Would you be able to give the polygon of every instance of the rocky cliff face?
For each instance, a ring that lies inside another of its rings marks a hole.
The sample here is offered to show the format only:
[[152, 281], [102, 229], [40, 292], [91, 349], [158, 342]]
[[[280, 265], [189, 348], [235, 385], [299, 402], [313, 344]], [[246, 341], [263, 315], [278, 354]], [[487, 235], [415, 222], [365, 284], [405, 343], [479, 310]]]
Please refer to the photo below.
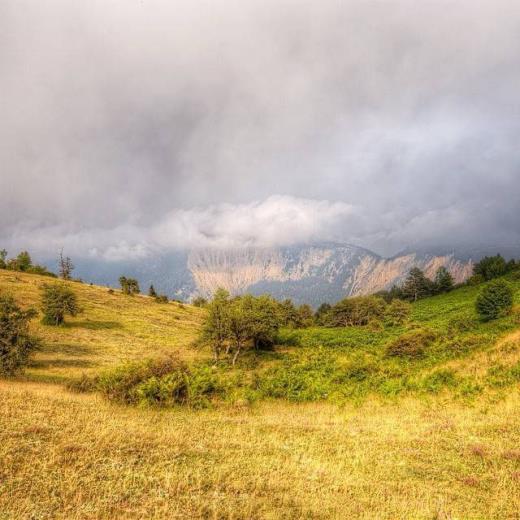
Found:
[[324, 301], [336, 301], [347, 296], [370, 294], [388, 288], [404, 279], [411, 268], [417, 265], [431, 278], [440, 266], [446, 266], [458, 283], [472, 274], [472, 260], [460, 260], [451, 255], [440, 256], [411, 254], [385, 259], [363, 248], [339, 244], [321, 244], [317, 245], [276, 248], [249, 248], [233, 250], [193, 250], [188, 257], [188, 267], [194, 282], [194, 292], [208, 297], [219, 287], [224, 287], [233, 294], [239, 294], [247, 291], [258, 294], [267, 292], [278, 298], [290, 297], [297, 302], [307, 302], [317, 305]]

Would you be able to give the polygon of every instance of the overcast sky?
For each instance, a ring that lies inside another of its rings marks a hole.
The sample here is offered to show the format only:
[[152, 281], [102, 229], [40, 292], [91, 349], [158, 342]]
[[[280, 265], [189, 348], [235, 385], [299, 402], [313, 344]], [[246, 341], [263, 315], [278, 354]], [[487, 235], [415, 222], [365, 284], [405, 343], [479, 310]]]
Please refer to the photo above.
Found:
[[203, 246], [276, 245], [317, 240], [344, 240], [390, 255], [405, 247], [520, 242], [520, 2], [516, 0], [379, 0], [204, 0], [1, 0], [0, 5], [0, 245], [54, 254], [61, 246], [75, 254], [98, 255], [108, 259], [147, 255], [151, 250]]

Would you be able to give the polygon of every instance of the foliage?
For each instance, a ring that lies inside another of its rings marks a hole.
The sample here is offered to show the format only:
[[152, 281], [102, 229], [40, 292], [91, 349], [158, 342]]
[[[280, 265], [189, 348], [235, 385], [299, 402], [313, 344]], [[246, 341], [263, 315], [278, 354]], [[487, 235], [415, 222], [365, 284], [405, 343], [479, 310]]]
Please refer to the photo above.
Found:
[[474, 265], [473, 271], [474, 275], [479, 275], [486, 281], [488, 281], [501, 276], [505, 274], [508, 270], [508, 266], [504, 258], [499, 254], [495, 256], [482, 258], [479, 262]]
[[513, 292], [510, 286], [503, 280], [494, 280], [482, 289], [475, 302], [477, 311], [482, 319], [486, 321], [495, 319], [510, 312], [513, 305]]
[[386, 304], [384, 300], [377, 296], [359, 296], [361, 297], [347, 298], [342, 300], [333, 306], [331, 310], [327, 313], [326, 325], [333, 327], [343, 327], [360, 325], [363, 326], [374, 320], [382, 320], [385, 314]]
[[325, 325], [328, 319], [328, 315], [332, 308], [332, 306], [328, 303], [322, 303], [318, 308], [315, 313], [314, 318], [315, 323], [322, 326]]
[[0, 251], [0, 269], [4, 269], [6, 268], [6, 264], [7, 250], [3, 249], [1, 250]]
[[408, 321], [410, 317], [412, 308], [410, 303], [398, 299], [394, 299], [386, 308], [384, 314], [385, 324], [392, 327], [404, 325]]
[[[211, 368], [204, 366], [190, 367], [176, 357], [170, 356], [165, 358], [123, 365], [113, 370], [105, 372], [93, 383], [96, 387], [107, 399], [125, 404], [135, 404], [161, 406], [186, 405], [197, 408], [209, 406], [213, 397], [221, 393], [221, 387], [217, 375]], [[87, 384], [83, 383], [84, 387], [89, 388]]]
[[192, 302], [192, 306], [193, 305], [196, 307], [204, 307], [208, 304], [207, 299], [201, 296], [197, 296], [199, 297], [194, 298]]
[[412, 331], [405, 334], [390, 343], [387, 347], [386, 352], [387, 356], [404, 357], [414, 359], [424, 357], [426, 348], [437, 338], [433, 331], [426, 329], [421, 329], [423, 330]]
[[449, 271], [444, 266], [440, 266], [436, 272], [434, 282], [434, 289], [436, 293], [443, 293], [448, 292], [452, 290], [454, 286], [454, 282], [453, 277]]
[[132, 295], [140, 293], [139, 285], [137, 280], [133, 278], [128, 278], [124, 276], [120, 276], [119, 280], [123, 294]]
[[421, 269], [415, 267], [410, 270], [408, 277], [406, 279], [402, 288], [403, 296], [410, 301], [416, 301], [421, 298], [431, 295], [433, 292], [433, 282], [426, 277]]
[[0, 294], [0, 374], [9, 376], [21, 371], [28, 362], [29, 357], [32, 352], [38, 348], [38, 341], [29, 334], [29, 322], [36, 314], [35, 309], [22, 310], [11, 296]]
[[151, 284], [148, 291], [148, 296], [152, 297], [153, 298], [157, 297], [157, 292], [156, 292], [154, 287], [153, 284]]
[[57, 283], [53, 284], [45, 284], [42, 288], [42, 299], [43, 323], [47, 325], [59, 325], [63, 323], [66, 315], [77, 316], [79, 309], [75, 293], [66, 285], [62, 283]]
[[155, 300], [158, 303], [163, 304], [167, 304], [169, 300], [168, 301], [168, 296], [164, 295], [156, 295]]

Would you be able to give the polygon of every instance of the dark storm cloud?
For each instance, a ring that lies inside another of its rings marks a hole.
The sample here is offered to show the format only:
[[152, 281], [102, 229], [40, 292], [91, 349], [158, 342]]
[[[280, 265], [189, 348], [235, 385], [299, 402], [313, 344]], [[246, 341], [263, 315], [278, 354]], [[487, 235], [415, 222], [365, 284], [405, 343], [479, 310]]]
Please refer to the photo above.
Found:
[[107, 258], [144, 255], [155, 248], [201, 245], [276, 244], [325, 238], [349, 240], [388, 254], [411, 244], [438, 245], [519, 240], [520, 194], [520, 5], [515, 1], [301, 1], [282, 0], [228, 1], [91, 0], [87, 2], [4, 0], [0, 5], [0, 240], [13, 247], [33, 247], [43, 251], [63, 245], [80, 253], [99, 254]]

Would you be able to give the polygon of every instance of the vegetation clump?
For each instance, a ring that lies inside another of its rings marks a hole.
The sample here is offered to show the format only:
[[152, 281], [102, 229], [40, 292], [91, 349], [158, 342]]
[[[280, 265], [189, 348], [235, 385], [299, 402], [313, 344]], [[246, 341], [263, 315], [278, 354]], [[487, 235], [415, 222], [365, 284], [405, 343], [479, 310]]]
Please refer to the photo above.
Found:
[[482, 289], [476, 300], [476, 309], [481, 318], [485, 321], [493, 320], [510, 312], [513, 306], [513, 292], [510, 286], [503, 280], [494, 280]]
[[139, 294], [140, 290], [139, 285], [137, 280], [133, 278], [128, 278], [124, 276], [120, 276], [119, 280], [123, 294], [132, 296], [135, 294]]
[[30, 354], [38, 348], [39, 344], [37, 340], [29, 334], [29, 321], [37, 315], [35, 309], [23, 310], [18, 306], [13, 297], [4, 294], [0, 294], [0, 374], [6, 376], [11, 376], [21, 371], [28, 362]]
[[65, 315], [76, 316], [80, 311], [75, 293], [66, 285], [62, 283], [57, 283], [53, 284], [45, 284], [42, 289], [42, 304], [43, 318], [42, 322], [46, 325], [52, 325], [57, 326], [64, 323]]
[[392, 357], [403, 357], [411, 359], [417, 359], [425, 356], [426, 348], [437, 338], [434, 332], [428, 329], [422, 329], [420, 330], [412, 331], [402, 335], [387, 346], [386, 355]]

